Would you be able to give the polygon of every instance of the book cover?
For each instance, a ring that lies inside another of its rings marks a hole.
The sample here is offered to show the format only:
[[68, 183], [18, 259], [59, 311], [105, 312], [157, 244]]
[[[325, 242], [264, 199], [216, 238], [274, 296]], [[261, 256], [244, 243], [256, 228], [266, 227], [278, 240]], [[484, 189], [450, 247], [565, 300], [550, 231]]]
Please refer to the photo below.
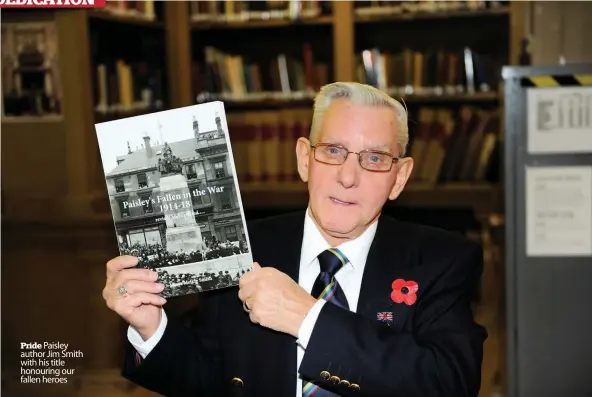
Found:
[[159, 273], [159, 279], [165, 286], [162, 297], [172, 297], [238, 285], [239, 278], [252, 267], [252, 256], [223, 102], [213, 102], [95, 124], [96, 131], [120, 254], [137, 256], [139, 260], [138, 267], [151, 268]]

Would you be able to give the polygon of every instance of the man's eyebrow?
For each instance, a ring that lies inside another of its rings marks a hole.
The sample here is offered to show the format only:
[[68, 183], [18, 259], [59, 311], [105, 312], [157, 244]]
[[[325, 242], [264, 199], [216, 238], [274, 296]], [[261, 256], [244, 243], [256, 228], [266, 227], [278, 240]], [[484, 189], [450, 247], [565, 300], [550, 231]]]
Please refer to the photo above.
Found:
[[372, 145], [366, 148], [365, 150], [373, 150], [378, 151], [391, 152], [389, 145], [383, 144], [375, 144], [377, 145]]
[[[361, 150], [379, 151], [387, 152], [392, 153], [392, 152], [389, 145], [385, 144], [372, 144], [364, 148]], [[333, 139], [329, 137], [325, 139], [324, 138], [323, 143], [342, 146], [348, 148], [350, 151], [351, 149], [345, 145], [337, 139]]]

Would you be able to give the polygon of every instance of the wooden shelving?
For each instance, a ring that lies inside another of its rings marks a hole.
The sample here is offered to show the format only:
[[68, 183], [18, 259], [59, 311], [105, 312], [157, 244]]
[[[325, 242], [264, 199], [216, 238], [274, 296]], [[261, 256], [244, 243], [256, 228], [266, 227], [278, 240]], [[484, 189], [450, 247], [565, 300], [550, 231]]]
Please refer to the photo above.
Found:
[[[276, 109], [290, 107], [312, 106], [314, 98], [312, 96], [306, 97], [278, 97], [274, 98], [271, 92], [270, 97], [262, 99], [259, 95], [248, 96], [238, 99], [219, 97], [215, 95], [206, 98], [198, 99], [196, 103], [204, 103], [219, 100], [224, 101], [225, 108], [229, 110], [271, 109]], [[421, 104], [426, 103], [493, 103], [499, 101], [499, 93], [493, 92], [479, 92], [474, 94], [436, 95], [397, 95], [392, 92], [388, 93], [397, 99], [409, 103]]]
[[164, 29], [164, 23], [160, 21], [148, 19], [142, 16], [133, 14], [118, 14], [108, 10], [97, 9], [89, 12], [89, 16], [91, 19], [108, 21], [121, 23], [124, 24]]
[[388, 22], [424, 20], [449, 19], [462, 18], [476, 18], [483, 17], [504, 16], [509, 14], [509, 7], [503, 7], [475, 10], [444, 10], [430, 11], [386, 13], [380, 14], [360, 15], [358, 12], [355, 17], [355, 23], [372, 23], [384, 21]]
[[192, 21], [191, 24], [192, 29], [199, 30], [222, 29], [238, 29], [261, 28], [277, 28], [301, 26], [330, 25], [334, 22], [332, 16], [320, 16], [322, 17], [310, 18], [306, 18], [293, 20], [287, 19], [250, 20], [237, 20], [221, 21], [214, 20]]
[[461, 102], [468, 103], [496, 102], [499, 98], [499, 93], [491, 91], [493, 92], [480, 92], [472, 94], [457, 94], [449, 95], [445, 94], [441, 95], [404, 95], [400, 96], [393, 93], [394, 92], [389, 92], [390, 95], [397, 99], [402, 100], [408, 103], [457, 103]]
[[418, 207], [425, 207], [456, 208], [464, 207], [471, 208], [478, 214], [492, 213], [500, 211], [501, 207], [501, 197], [499, 185], [484, 183], [450, 183], [438, 185], [420, 184], [409, 184], [397, 200], [391, 204]]
[[[433, 208], [471, 208], [477, 213], [481, 214], [499, 212], [501, 204], [501, 197], [499, 188], [495, 185], [484, 183], [475, 184], [471, 183], [451, 183], [436, 185], [418, 183], [408, 185], [398, 199], [387, 204], [399, 206]], [[301, 208], [307, 206], [308, 192], [305, 183], [273, 184], [252, 184], [242, 183], [240, 187], [241, 196], [245, 207], [252, 209], [279, 208]]]
[[[101, 173], [96, 171], [101, 159], [93, 158], [96, 154], [93, 125], [100, 122], [150, 113], [170, 108], [217, 100], [224, 101], [226, 110], [247, 114], [245, 124], [256, 122], [258, 114], [284, 110], [293, 118], [300, 117], [299, 108], [311, 108], [314, 96], [286, 97], [271, 95], [267, 97], [221, 98], [214, 95], [198, 99], [192, 88], [192, 62], [204, 50], [193, 45], [212, 46], [236, 55], [244, 55], [247, 62], [262, 62], [261, 70], [267, 73], [269, 64], [255, 57], [273, 57], [278, 50], [276, 45], [272, 53], [266, 54], [266, 46], [249, 60], [249, 54], [239, 54], [247, 30], [254, 29], [253, 34], [268, 37], [279, 44], [279, 50], [300, 57], [302, 52], [297, 46], [302, 44], [301, 36], [307, 35], [317, 62], [327, 64], [329, 81], [357, 81], [356, 58], [359, 48], [373, 48], [388, 44], [390, 30], [402, 28], [421, 31], [416, 41], [400, 37], [396, 46], [409, 46], [412, 51], [424, 52], [422, 45], [434, 42], [448, 52], [446, 34], [462, 22], [463, 28], [475, 18], [486, 25], [499, 25], [499, 30], [511, 29], [507, 36], [499, 39], [508, 43], [509, 60], [503, 64], [516, 64], [516, 50], [524, 34], [515, 23], [507, 24], [506, 18], [514, 21], [519, 4], [513, 2], [508, 6], [475, 10], [444, 10], [392, 13], [359, 13], [352, 2], [340, 1], [331, 3], [330, 16], [325, 9], [322, 16], [297, 19], [267, 19], [191, 20], [191, 2], [165, 2], [155, 10], [156, 20], [132, 13], [104, 10], [85, 10], [70, 14], [58, 13], [60, 32], [71, 31], [76, 33], [60, 37], [60, 67], [81, 66], [64, 81], [65, 97], [69, 98], [68, 116], [50, 120], [64, 130], [62, 140], [69, 143], [64, 149], [69, 164], [77, 164], [78, 170], [55, 169], [56, 175], [64, 175], [65, 180], [59, 183], [69, 186], [69, 192], [83, 203], [89, 195], [103, 194], [104, 185]], [[167, 59], [163, 95], [164, 109], [145, 109], [112, 113], [95, 112], [92, 81], [96, 78], [94, 67], [103, 54], [95, 55], [89, 39], [95, 28], [109, 30], [111, 25], [130, 29], [141, 28], [138, 34], [163, 35], [165, 50], [158, 53]], [[496, 207], [496, 188], [490, 185], [453, 184], [440, 186], [409, 185], [394, 205], [441, 206], [469, 206], [479, 210]], [[487, 108], [501, 105], [499, 94], [495, 91], [450, 95], [400, 95], [400, 90], [388, 90], [394, 97], [414, 106], [409, 109], [422, 107], [455, 108], [463, 105]], [[247, 208], [279, 207], [305, 204], [306, 191], [300, 187], [272, 185], [266, 187], [244, 186], [243, 197]], [[6, 118], [2, 121], [11, 128], [22, 122], [25, 128], [31, 123], [48, 121], [31, 118], [16, 120]], [[358, 43], [364, 34], [358, 28], [386, 38], [387, 44], [376, 41], [371, 37]], [[324, 31], [331, 47], [319, 42], [317, 31]], [[427, 33], [423, 26], [432, 26], [429, 21], [437, 21], [437, 27]], [[488, 37], [468, 41], [484, 43], [486, 53]], [[451, 51], [464, 46], [462, 38], [452, 46]], [[6, 195], [21, 195], [17, 191], [8, 189]], [[76, 55], [65, 47], [78, 47]], [[48, 188], [48, 198], [55, 194]], [[91, 129], [82, 135], [81, 129]], [[225, 31], [216, 36], [215, 30]], [[490, 84], [492, 90], [499, 88]], [[464, 30], [455, 36], [464, 35]]]
[[197, 103], [202, 103], [220, 100], [224, 102], [225, 108], [227, 110], [242, 110], [240, 111], [263, 109], [279, 109], [288, 107], [311, 106], [313, 103], [313, 98], [309, 97], [297, 98], [269, 98], [263, 99], [255, 98], [251, 99], [247, 98], [239, 99], [230, 99], [218, 98], [214, 96], [209, 98], [197, 101]]
[[59, 123], [64, 121], [64, 115], [43, 115], [41, 116], [2, 116], [2, 123], [20, 124], [33, 123]]
[[165, 109], [159, 109], [153, 108], [155, 109], [140, 109], [127, 111], [113, 112], [105, 112], [107, 113], [99, 112], [95, 112], [95, 123], [98, 123], [110, 121], [123, 118], [132, 117], [148, 114], [164, 110]]

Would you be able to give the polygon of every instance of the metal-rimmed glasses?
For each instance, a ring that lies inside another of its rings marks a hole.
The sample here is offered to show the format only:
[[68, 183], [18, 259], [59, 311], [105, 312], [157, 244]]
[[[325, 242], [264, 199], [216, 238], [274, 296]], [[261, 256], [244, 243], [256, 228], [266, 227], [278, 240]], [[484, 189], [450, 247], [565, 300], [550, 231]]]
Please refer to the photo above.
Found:
[[361, 167], [366, 170], [374, 172], [389, 172], [392, 168], [393, 163], [398, 163], [400, 158], [394, 156], [390, 153], [381, 151], [371, 150], [365, 150], [358, 152], [352, 152], [341, 145], [326, 143], [319, 143], [315, 145], [310, 145], [314, 152], [314, 159], [319, 162], [331, 165], [342, 165], [346, 160], [349, 154], [353, 154], [357, 155]]

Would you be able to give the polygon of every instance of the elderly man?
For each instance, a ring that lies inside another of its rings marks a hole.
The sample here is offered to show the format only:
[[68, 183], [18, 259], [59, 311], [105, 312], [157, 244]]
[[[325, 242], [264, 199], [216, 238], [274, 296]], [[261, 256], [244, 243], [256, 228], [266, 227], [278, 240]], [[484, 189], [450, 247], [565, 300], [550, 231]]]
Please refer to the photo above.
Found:
[[[165, 300], [157, 295], [163, 288], [156, 280], [156, 274], [144, 269], [127, 269], [137, 263], [134, 257], [118, 257], [107, 263], [107, 281], [103, 294], [108, 306], [130, 323], [123, 376], [138, 384], [169, 397], [182, 396], [271, 396], [275, 397], [342, 396], [382, 396], [461, 397], [478, 396], [485, 330], [473, 321], [469, 300], [482, 273], [482, 248], [454, 234], [432, 228], [401, 222], [380, 213], [385, 201], [398, 198], [413, 168], [413, 159], [404, 157], [408, 140], [407, 115], [402, 105], [374, 87], [353, 83], [333, 83], [322, 88], [316, 99], [310, 138], [299, 138], [296, 149], [299, 174], [310, 190], [308, 210], [252, 222], [248, 228], [255, 262], [252, 270], [241, 277], [239, 287], [198, 294], [198, 307], [191, 327], [166, 314]], [[130, 293], [120, 298], [115, 292], [123, 285]]]

